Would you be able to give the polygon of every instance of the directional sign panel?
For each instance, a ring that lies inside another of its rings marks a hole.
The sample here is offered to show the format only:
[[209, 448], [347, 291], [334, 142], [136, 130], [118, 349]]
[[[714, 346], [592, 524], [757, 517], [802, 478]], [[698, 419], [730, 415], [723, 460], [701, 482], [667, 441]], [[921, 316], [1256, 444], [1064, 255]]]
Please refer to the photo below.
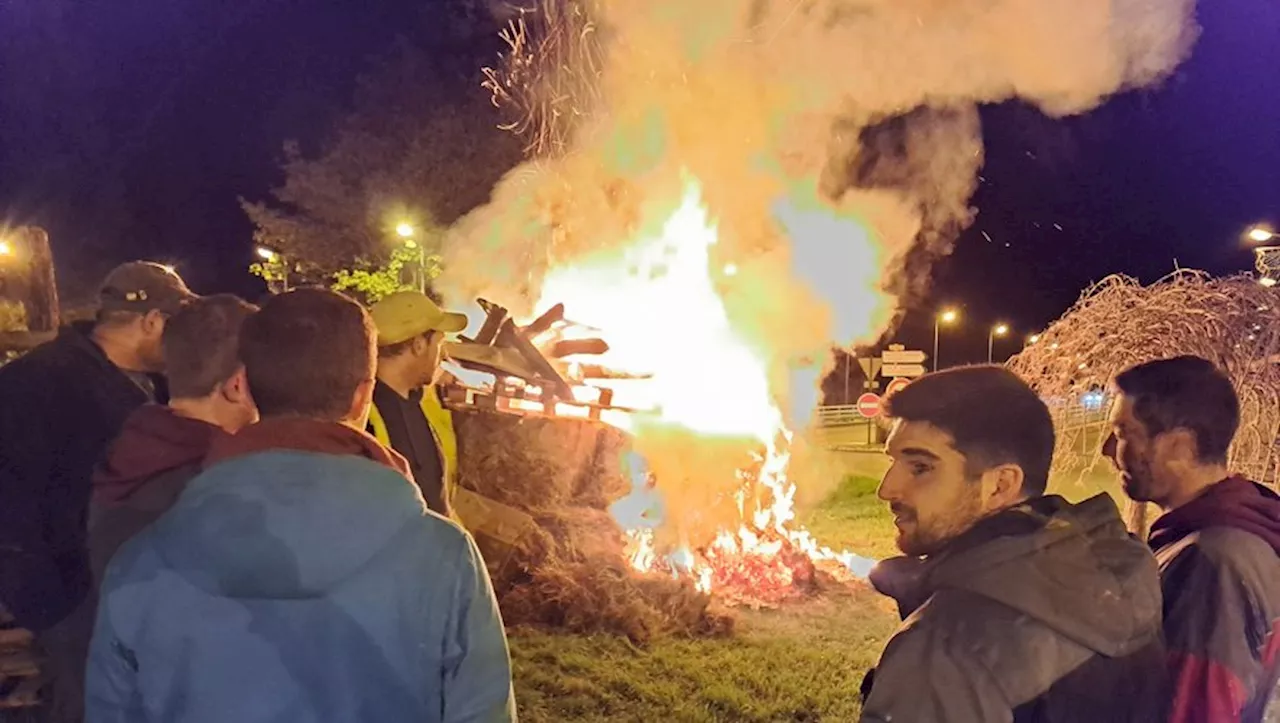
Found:
[[885, 365], [898, 364], [923, 364], [927, 357], [924, 351], [917, 350], [887, 350], [882, 353], [881, 357]]
[[927, 370], [922, 364], [890, 363], [887, 362], [881, 367], [880, 372], [882, 376], [889, 377], [915, 378], [924, 375]]

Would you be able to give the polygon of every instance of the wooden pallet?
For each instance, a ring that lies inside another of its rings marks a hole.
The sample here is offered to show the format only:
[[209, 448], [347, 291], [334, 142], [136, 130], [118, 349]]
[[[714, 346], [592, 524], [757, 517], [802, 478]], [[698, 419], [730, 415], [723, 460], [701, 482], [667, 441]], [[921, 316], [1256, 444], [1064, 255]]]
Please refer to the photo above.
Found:
[[39, 658], [34, 646], [34, 637], [31, 632], [18, 627], [7, 614], [0, 612], [0, 721], [14, 720], [12, 712], [39, 706], [41, 701], [40, 692], [42, 685], [39, 669]]

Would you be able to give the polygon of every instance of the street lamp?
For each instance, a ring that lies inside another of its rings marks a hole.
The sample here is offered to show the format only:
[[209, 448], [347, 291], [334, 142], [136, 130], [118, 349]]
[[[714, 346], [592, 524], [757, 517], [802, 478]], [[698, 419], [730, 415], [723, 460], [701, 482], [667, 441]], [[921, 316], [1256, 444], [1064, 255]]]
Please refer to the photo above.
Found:
[[1027, 345], [1033, 345], [1039, 342], [1040, 338], [1041, 338], [1040, 334], [1031, 334], [1027, 339]]
[[402, 239], [405, 247], [411, 250], [416, 250], [418, 258], [417, 271], [419, 289], [422, 293], [426, 294], [426, 259], [425, 248], [414, 239], [416, 232], [415, 226], [407, 222], [400, 222], [395, 229], [396, 234]]
[[954, 309], [944, 309], [935, 316], [933, 355], [933, 371], [937, 371], [938, 367], [939, 334], [940, 326], [944, 324], [949, 325], [955, 323], [959, 317], [958, 311]]
[[1009, 328], [1007, 324], [999, 323], [990, 329], [988, 341], [988, 363], [993, 363], [993, 352], [994, 338], [998, 336], [1003, 337], [1008, 334]]
[[9, 242], [4, 240], [0, 240], [0, 257], [5, 257], [13, 255], [13, 249]]
[[1273, 240], [1280, 239], [1280, 235], [1266, 227], [1261, 225], [1257, 225], [1249, 229], [1246, 235], [1249, 240], [1256, 243], [1265, 243]]
[[[264, 246], [256, 246], [254, 250], [256, 256], [264, 262], [264, 276], [268, 282], [269, 290], [273, 293], [283, 293], [289, 291], [288, 267], [283, 254], [271, 248]], [[278, 271], [278, 279], [272, 279], [273, 274]], [[279, 292], [275, 288], [277, 280], [279, 284]]]

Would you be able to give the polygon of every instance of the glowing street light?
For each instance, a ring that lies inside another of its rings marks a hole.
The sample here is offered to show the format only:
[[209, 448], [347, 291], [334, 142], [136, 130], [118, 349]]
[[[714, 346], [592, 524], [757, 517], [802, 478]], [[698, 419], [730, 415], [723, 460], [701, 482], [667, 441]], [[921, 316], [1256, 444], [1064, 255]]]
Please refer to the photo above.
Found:
[[1039, 334], [1031, 334], [1027, 339], [1027, 345], [1034, 345], [1040, 341], [1041, 335]]
[[396, 226], [395, 231], [398, 236], [405, 239], [411, 239], [415, 234], [415, 230], [413, 226], [406, 222], [401, 222]]
[[988, 346], [988, 363], [993, 363], [993, 354], [994, 338], [998, 336], [1003, 337], [1007, 335], [1009, 331], [1009, 326], [1004, 323], [999, 323], [992, 327], [989, 333]]
[[277, 261], [279, 257], [279, 253], [274, 250], [264, 246], [258, 246], [255, 250], [256, 255], [263, 260], [267, 262], [273, 262]]
[[955, 309], [944, 309], [937, 314], [935, 318], [933, 356], [933, 371], [937, 371], [938, 367], [939, 336], [940, 326], [953, 324], [959, 319], [959, 312]]
[[13, 255], [13, 249], [9, 242], [4, 240], [0, 240], [0, 257], [5, 257]]
[[1273, 240], [1280, 240], [1280, 235], [1265, 226], [1258, 225], [1251, 228], [1247, 231], [1246, 236], [1250, 241], [1257, 243], [1266, 243]]

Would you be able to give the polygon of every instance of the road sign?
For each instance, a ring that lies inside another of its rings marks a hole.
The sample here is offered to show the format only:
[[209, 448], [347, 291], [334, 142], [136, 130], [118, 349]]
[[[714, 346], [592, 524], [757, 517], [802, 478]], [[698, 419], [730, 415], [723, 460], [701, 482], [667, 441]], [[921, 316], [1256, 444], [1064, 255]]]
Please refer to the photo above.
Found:
[[884, 398], [886, 399], [906, 386], [910, 383], [910, 379], [906, 378], [898, 377], [889, 382], [885, 389]]
[[894, 377], [913, 378], [921, 376], [925, 374], [927, 370], [922, 364], [892, 363], [885, 363], [880, 370], [881, 375], [887, 377]]
[[923, 364], [928, 356], [924, 352], [919, 350], [890, 350], [883, 351], [881, 357], [885, 365], [904, 364]]
[[882, 363], [881, 358], [858, 358], [857, 360], [859, 365], [863, 371], [864, 377], [867, 381], [872, 381], [879, 375]]
[[857, 409], [860, 415], [869, 419], [874, 418], [880, 415], [882, 408], [882, 404], [880, 396], [874, 393], [869, 392], [861, 395], [857, 401]]

